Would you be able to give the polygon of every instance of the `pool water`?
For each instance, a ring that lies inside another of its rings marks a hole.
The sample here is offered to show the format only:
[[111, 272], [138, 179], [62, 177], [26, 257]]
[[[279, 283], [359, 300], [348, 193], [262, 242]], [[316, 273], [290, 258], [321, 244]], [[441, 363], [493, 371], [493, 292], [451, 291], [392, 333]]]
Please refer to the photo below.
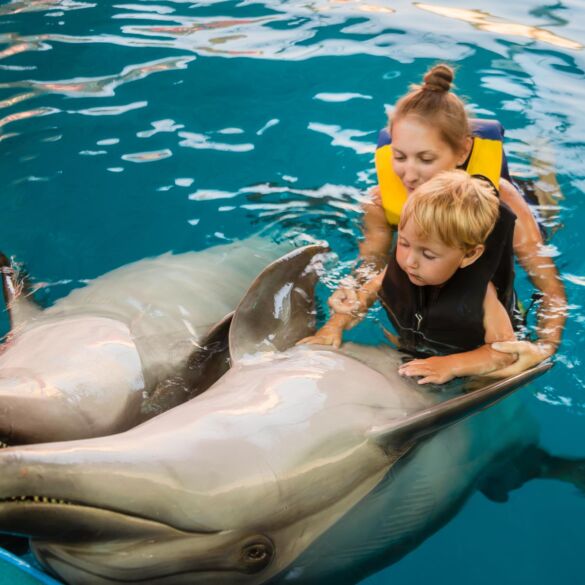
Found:
[[[544, 448], [554, 453], [585, 458], [584, 332], [585, 262], [581, 215], [585, 185], [585, 117], [581, 114], [585, 96], [585, 5], [576, 0], [555, 3], [445, 0], [445, 4], [374, 0], [255, 1], [137, 0], [125, 3], [66, 0], [17, 0], [0, 3], [0, 169], [3, 185], [0, 207], [3, 251], [25, 265], [39, 289], [38, 298], [48, 304], [103, 272], [146, 256], [200, 249], [260, 232], [275, 238], [326, 239], [340, 259], [325, 281], [325, 294], [351, 266], [360, 232], [360, 203], [375, 180], [373, 154], [379, 128], [385, 124], [386, 110], [437, 60], [456, 65], [456, 87], [476, 117], [498, 118], [507, 129], [506, 148], [513, 175], [535, 179], [546, 189], [557, 172], [549, 206], [543, 210], [550, 235], [547, 250], [559, 267], [572, 309], [554, 370], [522, 392], [539, 426]], [[399, 562], [365, 579], [367, 585], [432, 583], [441, 584], [581, 584], [585, 500], [575, 487], [566, 483], [535, 481], [512, 493], [508, 502], [496, 505], [477, 492], [453, 520]], [[360, 340], [375, 339], [376, 313], [353, 334]], [[523, 274], [518, 277], [519, 296], [528, 300], [532, 290]], [[2, 315], [2, 332], [8, 329], [7, 317]]]

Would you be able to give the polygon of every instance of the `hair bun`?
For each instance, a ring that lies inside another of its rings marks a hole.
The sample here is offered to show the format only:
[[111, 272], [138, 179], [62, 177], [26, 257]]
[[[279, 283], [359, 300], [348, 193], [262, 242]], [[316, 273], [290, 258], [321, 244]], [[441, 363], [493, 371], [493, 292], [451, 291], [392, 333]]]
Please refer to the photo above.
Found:
[[439, 64], [431, 69], [425, 74], [422, 89], [425, 90], [440, 92], [447, 92], [450, 90], [454, 77], [454, 73], [452, 68], [444, 64]]

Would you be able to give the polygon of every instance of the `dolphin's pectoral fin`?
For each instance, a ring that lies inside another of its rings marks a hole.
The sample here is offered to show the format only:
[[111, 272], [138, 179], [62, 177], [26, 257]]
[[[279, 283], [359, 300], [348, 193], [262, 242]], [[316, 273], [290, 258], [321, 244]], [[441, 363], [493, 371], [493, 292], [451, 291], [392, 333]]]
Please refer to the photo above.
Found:
[[572, 484], [585, 494], [585, 458], [570, 458], [551, 455], [545, 450], [538, 446], [530, 446], [512, 460], [507, 462], [491, 473], [489, 477], [483, 480], [479, 489], [487, 498], [495, 502], [506, 502], [511, 491], [518, 489], [530, 480], [537, 479], [550, 479], [562, 481]]
[[190, 355], [184, 368], [180, 374], [163, 380], [157, 384], [153, 393], [143, 404], [142, 408], [143, 414], [149, 417], [157, 415], [183, 403], [208, 389], [213, 384], [230, 368], [228, 336], [233, 316], [232, 311], [210, 329], [203, 339], [199, 340], [198, 347]]
[[290, 252], [274, 262], [262, 271], [252, 284], [236, 309], [229, 335], [229, 349], [232, 362], [236, 364], [243, 356], [261, 351], [283, 351], [293, 346], [296, 342], [312, 333], [315, 326], [314, 287], [318, 279], [318, 256], [328, 251], [325, 245], [310, 245]]
[[371, 439], [379, 443], [381, 447], [387, 450], [393, 450], [397, 446], [409, 441], [420, 439], [492, 405], [550, 369], [552, 363], [544, 362], [524, 372], [503, 380], [492, 382], [461, 395], [449, 399], [417, 412], [412, 415], [386, 425], [382, 425], [371, 429], [368, 434]]
[[4, 299], [9, 315], [11, 329], [15, 328], [32, 318], [40, 312], [40, 307], [34, 302], [27, 279], [20, 274], [14, 267], [11, 261], [4, 253], [0, 252], [0, 272], [2, 276], [2, 284]]

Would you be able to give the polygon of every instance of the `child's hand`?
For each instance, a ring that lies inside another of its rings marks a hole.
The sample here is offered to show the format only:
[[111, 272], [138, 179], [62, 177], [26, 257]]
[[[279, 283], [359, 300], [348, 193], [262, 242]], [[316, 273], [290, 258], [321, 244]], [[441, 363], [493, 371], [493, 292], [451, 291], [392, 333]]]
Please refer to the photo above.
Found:
[[456, 377], [453, 361], [449, 356], [436, 356], [424, 359], [415, 359], [400, 366], [398, 370], [400, 375], [409, 377], [420, 376], [423, 378], [418, 380], [418, 384], [424, 384], [429, 383], [442, 384]]
[[343, 328], [328, 324], [326, 324], [313, 335], [305, 338], [297, 342], [296, 345], [305, 344], [309, 344], [330, 345], [336, 348], [339, 348], [342, 342]]

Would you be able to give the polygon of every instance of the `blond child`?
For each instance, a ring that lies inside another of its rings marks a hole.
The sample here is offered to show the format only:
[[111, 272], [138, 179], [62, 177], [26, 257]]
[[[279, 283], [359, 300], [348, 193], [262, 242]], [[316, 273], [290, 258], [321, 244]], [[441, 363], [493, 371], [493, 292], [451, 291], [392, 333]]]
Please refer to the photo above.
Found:
[[[411, 360], [400, 367], [400, 375], [420, 377], [419, 383], [443, 383], [455, 377], [488, 374], [512, 363], [515, 356], [494, 351], [489, 344], [499, 341], [515, 340], [510, 308], [506, 309], [498, 299], [497, 291], [492, 283], [489, 262], [482, 262], [488, 236], [501, 241], [502, 246], [513, 237], [515, 216], [507, 207], [499, 202], [494, 189], [485, 179], [470, 176], [462, 171], [446, 171], [437, 175], [419, 187], [409, 196], [401, 214], [396, 245], [385, 270], [364, 284], [353, 299], [349, 299], [333, 313], [329, 320], [314, 336], [304, 339], [301, 343], [327, 344], [339, 347], [344, 330], [353, 327], [363, 316], [374, 301], [379, 298], [398, 334], [397, 343], [400, 348], [416, 356], [432, 356]], [[513, 284], [513, 273], [508, 281]]]

